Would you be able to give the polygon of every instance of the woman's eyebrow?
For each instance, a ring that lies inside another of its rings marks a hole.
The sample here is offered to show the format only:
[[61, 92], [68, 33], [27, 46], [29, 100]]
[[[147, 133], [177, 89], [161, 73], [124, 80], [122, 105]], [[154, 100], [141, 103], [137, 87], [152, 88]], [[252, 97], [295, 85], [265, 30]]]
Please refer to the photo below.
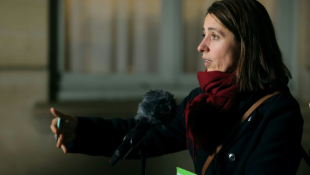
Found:
[[[222, 31], [217, 29], [218, 28], [210, 27], [209, 26], [208, 31], [215, 31], [219, 33], [221, 34], [219, 35], [225, 36], [223, 32]], [[203, 31], [205, 31], [205, 29], [203, 26]]]

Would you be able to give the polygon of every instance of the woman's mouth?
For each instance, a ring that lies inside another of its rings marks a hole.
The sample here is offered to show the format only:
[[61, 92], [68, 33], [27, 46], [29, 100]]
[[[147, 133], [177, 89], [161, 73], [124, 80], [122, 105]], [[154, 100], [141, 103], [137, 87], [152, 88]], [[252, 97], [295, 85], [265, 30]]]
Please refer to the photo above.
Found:
[[212, 62], [213, 61], [205, 59], [204, 62], [205, 60], [204, 64], [207, 68]]

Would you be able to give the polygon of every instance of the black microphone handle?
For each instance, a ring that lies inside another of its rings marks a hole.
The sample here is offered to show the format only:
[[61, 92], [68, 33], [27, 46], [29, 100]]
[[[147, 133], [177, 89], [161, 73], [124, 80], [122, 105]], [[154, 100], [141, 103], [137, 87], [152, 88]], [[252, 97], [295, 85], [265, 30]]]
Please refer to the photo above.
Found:
[[126, 158], [128, 154], [132, 151], [133, 148], [138, 147], [143, 140], [147, 131], [150, 127], [150, 126], [149, 122], [147, 118], [144, 117], [139, 120], [139, 121], [135, 126], [135, 127], [128, 132], [123, 139], [122, 143], [119, 146], [115, 151], [113, 155], [110, 160], [110, 164], [113, 166], [120, 160], [122, 160]]

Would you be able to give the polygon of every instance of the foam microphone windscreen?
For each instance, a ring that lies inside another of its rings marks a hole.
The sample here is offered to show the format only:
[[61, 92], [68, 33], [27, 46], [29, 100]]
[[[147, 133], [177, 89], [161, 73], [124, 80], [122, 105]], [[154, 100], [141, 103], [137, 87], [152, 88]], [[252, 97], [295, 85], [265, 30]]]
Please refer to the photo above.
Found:
[[144, 95], [144, 98], [138, 107], [137, 116], [134, 118], [138, 121], [142, 119], [143, 118], [147, 118], [150, 125], [167, 124], [175, 117], [177, 106], [174, 98], [173, 95], [166, 91], [164, 91], [160, 89], [155, 89], [148, 92]]

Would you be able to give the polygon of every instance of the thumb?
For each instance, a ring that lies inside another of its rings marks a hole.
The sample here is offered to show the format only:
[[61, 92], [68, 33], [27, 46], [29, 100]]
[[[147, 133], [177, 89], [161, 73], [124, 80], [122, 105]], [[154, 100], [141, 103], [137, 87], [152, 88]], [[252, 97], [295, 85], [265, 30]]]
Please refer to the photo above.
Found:
[[50, 111], [54, 116], [64, 120], [68, 119], [68, 116], [67, 115], [62, 113], [58, 111], [52, 107], [51, 109], [50, 107]]

